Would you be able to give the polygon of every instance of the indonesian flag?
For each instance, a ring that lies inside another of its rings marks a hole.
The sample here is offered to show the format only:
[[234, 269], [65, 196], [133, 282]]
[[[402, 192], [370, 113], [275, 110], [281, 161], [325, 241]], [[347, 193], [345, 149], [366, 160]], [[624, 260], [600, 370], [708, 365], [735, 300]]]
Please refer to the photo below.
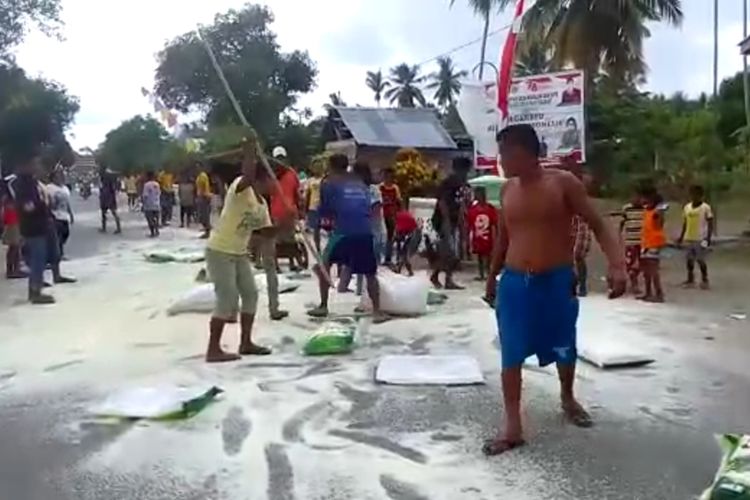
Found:
[[497, 91], [497, 104], [502, 116], [502, 121], [505, 122], [508, 116], [509, 94], [512, 80], [512, 76], [515, 59], [515, 52], [518, 34], [521, 30], [522, 21], [524, 6], [524, 0], [517, 0], [513, 22], [504, 46], [501, 58], [500, 70], [498, 74]]

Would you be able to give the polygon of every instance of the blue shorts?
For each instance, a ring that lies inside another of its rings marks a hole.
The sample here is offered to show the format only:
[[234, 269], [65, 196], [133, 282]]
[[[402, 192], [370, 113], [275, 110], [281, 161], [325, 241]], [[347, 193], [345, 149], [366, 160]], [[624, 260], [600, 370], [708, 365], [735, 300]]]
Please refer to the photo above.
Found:
[[336, 264], [345, 266], [349, 268], [353, 274], [373, 275], [376, 274], [378, 264], [375, 249], [374, 239], [372, 234], [368, 234], [346, 235], [334, 232], [330, 237], [327, 245], [323, 253], [323, 259], [328, 264]]
[[579, 304], [575, 292], [575, 273], [571, 265], [535, 274], [505, 269], [498, 283], [496, 311], [502, 354], [502, 368], [520, 367], [529, 356], [536, 355], [542, 367], [554, 362], [565, 364], [574, 364], [577, 358], [576, 341], [576, 324], [579, 312]]

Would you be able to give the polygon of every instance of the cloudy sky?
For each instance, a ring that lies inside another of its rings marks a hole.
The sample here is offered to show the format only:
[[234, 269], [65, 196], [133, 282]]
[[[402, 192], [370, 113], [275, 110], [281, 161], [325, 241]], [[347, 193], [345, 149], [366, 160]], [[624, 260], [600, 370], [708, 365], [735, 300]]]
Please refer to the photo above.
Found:
[[[97, 147], [108, 131], [134, 114], [151, 112], [151, 108], [140, 92], [142, 85], [151, 89], [156, 64], [155, 53], [171, 38], [211, 21], [215, 13], [244, 4], [244, 0], [63, 0], [64, 39], [63, 43], [33, 32], [17, 52], [18, 62], [30, 73], [59, 81], [80, 98], [81, 110], [69, 135], [74, 147]], [[273, 27], [283, 50], [307, 49], [317, 64], [320, 74], [315, 92], [303, 98], [300, 104], [319, 112], [329, 93], [340, 91], [347, 104], [373, 105], [375, 101], [364, 83], [366, 70], [385, 69], [402, 62], [424, 63], [424, 73], [433, 71], [434, 57], [481, 36], [481, 21], [460, 0], [449, 10], [449, 0], [260, 0], [273, 10], [276, 19]], [[683, 0], [686, 21], [680, 29], [654, 25], [646, 49], [649, 67], [647, 90], [663, 93], [682, 91], [692, 95], [712, 91], [712, 2], [705, 0]], [[731, 75], [743, 67], [737, 46], [742, 37], [741, 10], [742, 0], [721, 0], [720, 5], [720, 76]], [[470, 69], [478, 62], [480, 46], [476, 43], [451, 53], [459, 68]], [[504, 31], [491, 37], [488, 44], [488, 58], [496, 59], [505, 36]], [[510, 13], [506, 12], [493, 18], [492, 29], [508, 25]]]

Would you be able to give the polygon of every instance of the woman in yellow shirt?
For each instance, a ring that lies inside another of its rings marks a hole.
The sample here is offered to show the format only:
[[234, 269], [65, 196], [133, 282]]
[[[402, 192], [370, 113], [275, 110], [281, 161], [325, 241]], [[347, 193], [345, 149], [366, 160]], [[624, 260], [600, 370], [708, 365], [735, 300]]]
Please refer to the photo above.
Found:
[[318, 210], [320, 203], [320, 191], [322, 179], [316, 172], [312, 177], [307, 180], [306, 193], [306, 212], [307, 210], [306, 221], [307, 229], [313, 232], [316, 249], [320, 252], [320, 223]]
[[[258, 294], [251, 262], [246, 253], [251, 235], [255, 232], [273, 231], [267, 205], [262, 197], [255, 192], [267, 175], [263, 169], [257, 169], [254, 150], [247, 148], [242, 167], [242, 175], [235, 180], [228, 189], [224, 206], [217, 224], [208, 239], [206, 251], [206, 266], [215, 291], [215, 306], [210, 322], [210, 334], [206, 357], [206, 362], [222, 362], [238, 360], [241, 355], [266, 355], [272, 353], [268, 348], [256, 345], [252, 340], [252, 329], [257, 308]], [[237, 310], [240, 311], [241, 340], [238, 354], [228, 353], [221, 348], [221, 339], [225, 325], [235, 319]]]
[[175, 203], [174, 182], [174, 176], [172, 173], [165, 171], [161, 171], [158, 181], [160, 185], [161, 191], [162, 225], [165, 226], [169, 225], [173, 217], [173, 211]]
[[211, 230], [211, 202], [212, 194], [210, 181], [209, 177], [202, 164], [197, 164], [199, 171], [195, 181], [196, 195], [196, 206], [198, 221], [204, 228], [204, 233], [201, 238], [208, 238]]

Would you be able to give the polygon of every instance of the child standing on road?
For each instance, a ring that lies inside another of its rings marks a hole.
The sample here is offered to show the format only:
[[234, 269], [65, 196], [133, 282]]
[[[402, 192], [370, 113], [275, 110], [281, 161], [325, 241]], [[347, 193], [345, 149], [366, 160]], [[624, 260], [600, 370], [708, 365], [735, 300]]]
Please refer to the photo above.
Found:
[[14, 205], [12, 198], [3, 184], [0, 194], [0, 211], [2, 211], [3, 226], [2, 239], [3, 244], [7, 246], [6, 261], [6, 279], [22, 279], [28, 277], [21, 271], [21, 237], [18, 214]]
[[664, 229], [664, 208], [661, 197], [655, 188], [644, 189], [644, 209], [642, 223], [641, 247], [642, 247], [640, 264], [644, 275], [645, 285], [645, 294], [639, 297], [641, 300], [660, 303], [664, 302], [664, 296], [660, 276], [660, 265], [661, 251], [666, 245], [666, 237]]
[[641, 294], [639, 284], [641, 247], [641, 243], [644, 209], [640, 189], [635, 191], [632, 201], [622, 208], [620, 228], [625, 247], [626, 267], [630, 283], [631, 293], [637, 296]]
[[697, 260], [701, 274], [701, 289], [709, 289], [708, 271], [705, 257], [710, 249], [714, 218], [711, 206], [704, 201], [704, 190], [702, 186], [695, 185], [690, 187], [690, 202], [683, 207], [683, 224], [678, 244], [685, 244], [686, 254], [687, 280], [683, 283], [683, 287], [691, 287], [695, 286], [694, 268]]
[[400, 274], [403, 266], [405, 267], [409, 276], [414, 275], [411, 263], [411, 257], [417, 250], [421, 233], [414, 217], [406, 207], [399, 207], [395, 217], [395, 230], [396, 262], [394, 269], [395, 272]]
[[151, 238], [159, 236], [160, 217], [162, 208], [161, 203], [161, 189], [159, 184], [153, 171], [146, 172], [146, 181], [143, 188], [142, 203], [143, 209], [150, 233]]
[[479, 275], [476, 279], [478, 281], [485, 281], [496, 233], [498, 218], [497, 211], [494, 206], [487, 202], [486, 191], [484, 187], [477, 187], [474, 192], [475, 203], [468, 209], [467, 219], [472, 253], [477, 255]]

